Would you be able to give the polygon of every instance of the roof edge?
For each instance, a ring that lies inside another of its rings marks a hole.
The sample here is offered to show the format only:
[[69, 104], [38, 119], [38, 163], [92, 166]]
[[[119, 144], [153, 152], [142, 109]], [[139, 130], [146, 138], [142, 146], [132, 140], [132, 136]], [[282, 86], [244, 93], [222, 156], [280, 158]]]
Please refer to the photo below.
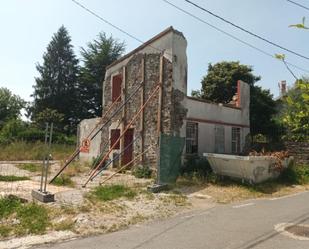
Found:
[[173, 26], [171, 26], [169, 27], [158, 34], [149, 40], [145, 42], [130, 52], [121, 57], [106, 67], [106, 69], [108, 69], [115, 65], [131, 56], [140, 50], [148, 46], [152, 43], [170, 32], [174, 32], [178, 34], [183, 36], [184, 37], [182, 33], [174, 29]]

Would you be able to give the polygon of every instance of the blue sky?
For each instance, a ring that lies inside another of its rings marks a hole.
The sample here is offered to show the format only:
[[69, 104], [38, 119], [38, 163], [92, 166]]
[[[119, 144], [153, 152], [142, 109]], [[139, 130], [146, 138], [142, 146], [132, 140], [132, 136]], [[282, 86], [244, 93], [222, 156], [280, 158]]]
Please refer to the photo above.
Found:
[[[130, 38], [99, 20], [82, 9], [69, 0], [9, 0], [1, 1], [0, 16], [1, 37], [0, 44], [0, 87], [6, 87], [16, 94], [29, 101], [35, 83], [34, 78], [37, 74], [35, 64], [42, 61], [42, 56], [53, 34], [62, 24], [69, 30], [76, 53], [79, 58], [80, 48], [93, 39], [102, 31], [120, 40], [124, 40], [127, 45], [127, 52], [141, 44]], [[288, 84], [293, 84], [293, 79], [282, 63], [266, 56], [214, 30], [192, 18], [182, 13], [160, 0], [116, 0], [112, 1], [94, 0], [78, 0], [83, 4], [116, 25], [142, 40], [146, 41], [169, 26], [173, 26], [184, 34], [188, 42], [188, 94], [193, 89], [199, 89], [201, 79], [206, 73], [208, 63], [214, 63], [224, 60], [238, 60], [244, 64], [252, 65], [256, 75], [263, 76], [259, 85], [270, 90], [276, 97], [278, 93], [278, 81], [287, 80]], [[307, 16], [309, 26], [309, 11], [305, 10], [283, 0], [194, 0], [199, 4], [228, 19], [248, 29], [273, 41], [309, 57], [309, 31], [288, 28], [289, 24], [300, 23], [302, 16]], [[206, 21], [272, 54], [283, 53], [283, 51], [254, 38], [189, 5], [182, 0], [169, 0], [174, 3], [202, 18]], [[309, 61], [288, 53], [286, 53], [287, 60], [309, 71]], [[301, 4], [309, 6], [309, 0], [296, 0]], [[296, 75], [300, 76], [305, 73], [293, 68]]]

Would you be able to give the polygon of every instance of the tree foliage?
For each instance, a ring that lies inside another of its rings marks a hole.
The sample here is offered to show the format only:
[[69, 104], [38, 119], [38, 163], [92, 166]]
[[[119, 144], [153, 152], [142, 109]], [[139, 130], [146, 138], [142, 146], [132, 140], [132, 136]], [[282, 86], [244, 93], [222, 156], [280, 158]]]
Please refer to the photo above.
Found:
[[61, 125], [63, 122], [64, 118], [64, 114], [62, 114], [52, 109], [47, 108], [37, 114], [34, 121], [37, 126], [43, 129], [45, 128], [46, 123], [53, 123], [55, 130], [61, 131]]
[[51, 41], [47, 47], [47, 51], [43, 54], [43, 64], [37, 64], [36, 67], [40, 76], [35, 78], [36, 84], [34, 87], [34, 91], [33, 95], [34, 99], [33, 105], [30, 109], [32, 120], [36, 120], [40, 115], [40, 113], [48, 109], [56, 110], [58, 113], [63, 115], [63, 120], [61, 126], [63, 130], [68, 133], [75, 132], [76, 126], [80, 120], [79, 111], [80, 104], [78, 80], [78, 60], [75, 55], [71, 43], [71, 39], [65, 27], [61, 26], [57, 32], [53, 36]]
[[19, 117], [21, 109], [25, 107], [25, 101], [20, 98], [19, 96], [12, 94], [12, 93], [9, 89], [5, 88], [0, 88], [0, 129], [4, 124], [6, 122], [12, 119], [16, 119]]
[[283, 124], [287, 127], [288, 131], [287, 135], [289, 139], [296, 141], [309, 141], [309, 78], [304, 78], [301, 80], [297, 80], [293, 88], [288, 91], [287, 96], [283, 100], [283, 107], [281, 113], [281, 119]]
[[230, 61], [232, 62], [222, 61], [224, 62], [217, 63], [213, 65], [209, 63], [207, 75], [204, 76], [201, 83], [202, 85], [200, 96], [205, 99], [221, 103], [228, 103], [237, 91], [237, 81], [242, 80], [250, 85], [250, 129], [251, 135], [262, 134], [271, 137], [275, 135], [275, 130], [277, 126], [276, 122], [273, 120], [272, 116], [277, 112], [275, 102], [272, 95], [270, 94], [269, 90], [265, 90], [254, 84], [262, 78], [254, 75], [252, 67], [238, 63], [240, 62]]
[[106, 69], [106, 67], [121, 56], [125, 49], [125, 44], [116, 40], [111, 36], [107, 37], [105, 33], [99, 33], [98, 38], [88, 43], [86, 48], [82, 48], [81, 52], [83, 64], [80, 71], [81, 95], [82, 102], [81, 111], [83, 114], [83, 118], [89, 118], [102, 115], [102, 97], [103, 89], [102, 87]]
[[208, 69], [207, 75], [203, 77], [201, 84], [202, 84], [201, 93], [202, 98], [211, 100], [216, 102], [227, 103], [230, 101], [237, 90], [237, 81], [241, 80], [247, 83], [251, 86], [253, 86], [255, 82], [259, 81], [260, 77], [252, 74], [253, 69], [246, 65], [241, 65], [238, 61], [234, 61], [228, 62], [229, 61], [225, 61], [214, 64], [215, 65], [209, 64]]

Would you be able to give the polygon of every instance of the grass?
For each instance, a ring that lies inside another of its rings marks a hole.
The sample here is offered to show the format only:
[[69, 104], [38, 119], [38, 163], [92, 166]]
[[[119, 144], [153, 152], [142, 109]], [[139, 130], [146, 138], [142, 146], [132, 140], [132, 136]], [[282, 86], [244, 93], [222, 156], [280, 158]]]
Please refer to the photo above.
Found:
[[65, 175], [67, 174], [62, 174], [53, 181], [52, 184], [57, 186], [61, 186], [74, 187], [75, 185], [75, 184], [70, 177], [71, 176]]
[[4, 225], [0, 225], [0, 237], [4, 237], [4, 238], [8, 237], [10, 233], [12, 230], [13, 229], [9, 226]]
[[165, 200], [167, 202], [171, 201], [175, 206], [184, 206], [188, 205], [187, 198], [187, 197], [181, 194], [171, 194], [173, 195], [169, 195]]
[[302, 191], [309, 189], [309, 165], [298, 165], [287, 168], [277, 180], [270, 180], [256, 185], [244, 184], [239, 181], [227, 178], [222, 179], [213, 174], [210, 174], [206, 177], [199, 178], [198, 176], [190, 175], [190, 177], [180, 177], [174, 187], [181, 189], [191, 189], [192, 192], [200, 192], [210, 196], [219, 203], [228, 203], [248, 199], [266, 197], [277, 197]]
[[69, 167], [67, 167], [64, 171], [65, 175], [69, 176], [70, 177], [78, 175], [82, 173], [88, 172], [90, 168], [90, 163], [77, 161], [75, 161], [71, 163]]
[[55, 229], [53, 230], [59, 231], [72, 230], [74, 227], [74, 221], [71, 219], [67, 219], [63, 221], [56, 224], [54, 224], [53, 228]]
[[7, 175], [0, 175], [0, 181], [9, 182], [19, 181], [28, 180], [31, 178], [24, 176]]
[[[0, 155], [0, 161], [7, 161], [28, 160], [41, 160], [44, 156], [44, 145], [42, 142], [28, 143], [19, 141], [21, 142], [16, 142], [6, 145], [1, 146]], [[52, 144], [51, 149], [51, 153], [54, 160], [62, 160], [67, 158], [75, 149], [75, 145], [56, 144]]]
[[20, 207], [21, 203], [20, 199], [14, 196], [8, 196], [4, 198], [0, 198], [0, 219], [6, 218], [11, 214], [19, 207]]
[[24, 163], [26, 164], [20, 164], [16, 165], [19, 169], [26, 170], [30, 172], [41, 172], [42, 170], [42, 164]]
[[24, 234], [41, 234], [46, 231], [47, 226], [49, 225], [49, 221], [48, 212], [46, 208], [37, 204], [33, 203], [31, 203], [19, 207], [17, 210], [17, 217], [20, 221], [20, 225], [22, 229]]
[[100, 201], [109, 201], [123, 197], [130, 199], [133, 199], [137, 194], [135, 191], [130, 188], [123, 185], [110, 185], [108, 186], [100, 186], [96, 187], [92, 192], [91, 191], [89, 196], [91, 200], [92, 199]]
[[152, 174], [152, 169], [150, 167], [142, 165], [138, 165], [140, 166], [135, 167], [133, 170], [132, 174], [137, 178], [144, 178], [148, 179], [151, 178]]
[[[49, 224], [49, 220], [48, 211], [44, 206], [41, 206], [35, 203], [24, 203], [18, 198], [14, 196], [8, 196], [0, 199], [0, 219], [6, 221], [0, 225], [0, 236], [5, 237], [9, 236], [10, 233], [21, 235], [32, 234], [41, 234], [45, 232]], [[16, 223], [12, 223], [12, 218], [16, 219], [20, 222]]]

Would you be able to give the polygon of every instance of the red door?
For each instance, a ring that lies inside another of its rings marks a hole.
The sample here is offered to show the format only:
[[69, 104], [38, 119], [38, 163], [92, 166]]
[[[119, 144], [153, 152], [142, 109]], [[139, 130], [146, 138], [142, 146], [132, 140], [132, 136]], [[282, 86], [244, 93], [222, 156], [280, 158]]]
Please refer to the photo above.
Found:
[[133, 157], [133, 143], [132, 143], [134, 135], [134, 129], [128, 129], [125, 134], [124, 137], [124, 149], [126, 149], [123, 154], [122, 159], [122, 165], [125, 165], [131, 161], [132, 161]]

